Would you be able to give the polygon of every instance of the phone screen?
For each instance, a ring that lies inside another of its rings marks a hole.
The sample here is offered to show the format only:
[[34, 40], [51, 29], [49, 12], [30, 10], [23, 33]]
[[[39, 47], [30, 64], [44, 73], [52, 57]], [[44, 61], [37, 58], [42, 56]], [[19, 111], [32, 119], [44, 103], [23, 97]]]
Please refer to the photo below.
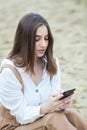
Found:
[[58, 100], [61, 100], [73, 94], [75, 93], [73, 92], [77, 89], [76, 88], [72, 88], [74, 89], [67, 90], [63, 92], [63, 97], [62, 97]]

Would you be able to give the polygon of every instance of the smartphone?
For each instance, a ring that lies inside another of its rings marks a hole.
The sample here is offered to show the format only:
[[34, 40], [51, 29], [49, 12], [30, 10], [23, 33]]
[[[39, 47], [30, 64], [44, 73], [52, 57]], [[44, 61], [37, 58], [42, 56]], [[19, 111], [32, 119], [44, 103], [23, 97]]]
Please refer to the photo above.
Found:
[[72, 89], [67, 90], [63, 92], [63, 97], [62, 97], [58, 100], [61, 100], [67, 97], [72, 95], [73, 93], [74, 95], [74, 90], [75, 92], [76, 88], [72, 88]]

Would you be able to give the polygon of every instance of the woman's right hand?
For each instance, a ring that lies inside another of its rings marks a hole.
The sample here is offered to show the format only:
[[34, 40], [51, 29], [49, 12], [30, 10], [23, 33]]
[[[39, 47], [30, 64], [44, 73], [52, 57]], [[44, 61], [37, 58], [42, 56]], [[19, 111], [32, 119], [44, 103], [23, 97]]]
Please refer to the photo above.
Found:
[[40, 113], [42, 114], [46, 114], [54, 111], [60, 111], [61, 110], [61, 106], [64, 106], [64, 102], [62, 100], [58, 100], [64, 95], [61, 93], [57, 93], [59, 94], [54, 94], [50, 95], [46, 103], [42, 104], [41, 107]]

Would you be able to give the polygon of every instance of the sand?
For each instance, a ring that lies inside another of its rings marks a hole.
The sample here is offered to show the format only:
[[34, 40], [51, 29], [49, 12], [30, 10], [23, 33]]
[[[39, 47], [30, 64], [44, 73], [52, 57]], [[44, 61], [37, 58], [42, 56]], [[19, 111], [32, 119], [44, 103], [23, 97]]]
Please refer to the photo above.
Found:
[[17, 25], [21, 17], [27, 13], [34, 12], [40, 13], [42, 15], [47, 19], [51, 27], [54, 37], [54, 54], [59, 58], [60, 62], [61, 69], [62, 75], [61, 74], [62, 84], [62, 88], [66, 89], [69, 88], [76, 87], [76, 91], [74, 97], [73, 95], [74, 104], [73, 108], [74, 107], [80, 111], [83, 115], [87, 117], [87, 57], [87, 7], [87, 0], [8, 0], [10, 1], [4, 0], [0, 0], [0, 61], [7, 56], [8, 53], [12, 47], [13, 43], [14, 36]]

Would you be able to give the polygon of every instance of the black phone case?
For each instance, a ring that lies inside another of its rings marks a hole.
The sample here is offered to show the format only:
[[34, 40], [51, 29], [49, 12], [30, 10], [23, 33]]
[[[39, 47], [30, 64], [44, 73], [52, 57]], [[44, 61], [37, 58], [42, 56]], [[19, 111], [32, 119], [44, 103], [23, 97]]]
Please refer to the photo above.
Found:
[[63, 93], [64, 96], [59, 99], [60, 100], [61, 100], [73, 94], [75, 93], [73, 92], [77, 89], [74, 88], [69, 90], [68, 90], [64, 92]]

